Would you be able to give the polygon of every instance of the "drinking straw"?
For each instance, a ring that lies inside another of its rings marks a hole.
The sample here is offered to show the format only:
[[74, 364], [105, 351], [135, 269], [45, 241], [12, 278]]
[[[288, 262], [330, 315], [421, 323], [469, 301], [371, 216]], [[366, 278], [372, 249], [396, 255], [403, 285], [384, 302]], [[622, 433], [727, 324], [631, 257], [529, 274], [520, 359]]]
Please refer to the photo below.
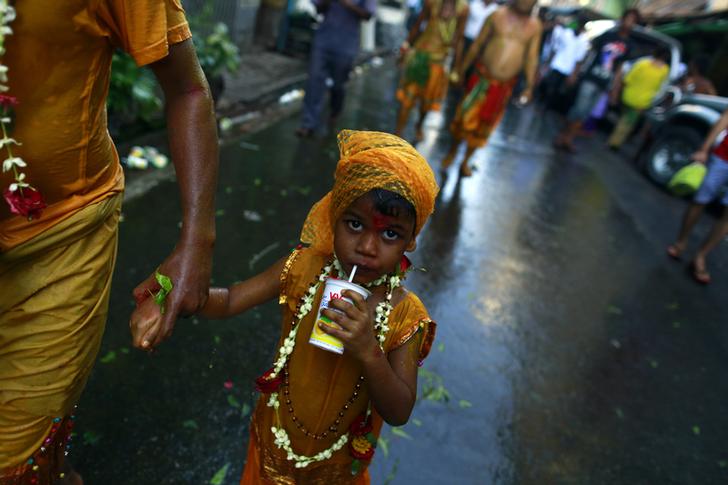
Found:
[[349, 277], [348, 282], [353, 282], [354, 277], [357, 270], [357, 265], [354, 265], [352, 269], [351, 273]]

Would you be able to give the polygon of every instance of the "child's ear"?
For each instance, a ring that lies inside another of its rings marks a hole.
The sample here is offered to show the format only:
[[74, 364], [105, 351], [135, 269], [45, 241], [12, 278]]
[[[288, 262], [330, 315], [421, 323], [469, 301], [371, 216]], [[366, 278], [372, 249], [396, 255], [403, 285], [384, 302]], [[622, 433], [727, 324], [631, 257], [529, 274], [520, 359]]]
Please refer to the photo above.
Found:
[[416, 249], [417, 245], [416, 238], [413, 237], [405, 249], [406, 252], [412, 252]]

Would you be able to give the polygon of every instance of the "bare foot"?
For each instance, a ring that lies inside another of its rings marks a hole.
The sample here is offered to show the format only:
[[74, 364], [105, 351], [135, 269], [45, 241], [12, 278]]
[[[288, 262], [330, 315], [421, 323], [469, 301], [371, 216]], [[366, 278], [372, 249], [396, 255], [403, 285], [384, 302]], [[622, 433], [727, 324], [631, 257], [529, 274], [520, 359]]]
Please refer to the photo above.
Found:
[[463, 177], [468, 177], [472, 176], [473, 172], [472, 168], [466, 163], [465, 163], [460, 166], [460, 175]]
[[693, 277], [695, 281], [701, 284], [706, 285], [711, 282], [711, 275], [707, 270], [704, 258], [700, 257], [696, 257], [690, 264], [690, 270]]
[[676, 260], [680, 260], [685, 249], [685, 244], [676, 242], [668, 246], [666, 251], [668, 255], [672, 258]]

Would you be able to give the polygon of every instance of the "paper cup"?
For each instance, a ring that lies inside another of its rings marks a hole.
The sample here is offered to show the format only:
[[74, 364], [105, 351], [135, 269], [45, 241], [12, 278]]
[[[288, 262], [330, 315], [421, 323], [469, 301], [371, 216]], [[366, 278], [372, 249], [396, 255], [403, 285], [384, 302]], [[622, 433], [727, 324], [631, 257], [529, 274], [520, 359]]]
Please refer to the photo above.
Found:
[[[324, 332], [319, 325], [322, 323], [338, 328], [339, 327], [322, 313], [324, 309], [328, 308], [331, 301], [337, 299], [341, 299], [353, 304], [352, 300], [341, 296], [343, 290], [350, 290], [356, 292], [366, 299], [372, 294], [363, 287], [347, 281], [333, 278], [327, 278], [316, 320], [309, 341], [309, 343], [323, 349], [340, 354], [344, 353], [344, 347], [342, 342], [336, 338]], [[334, 312], [339, 310], [332, 309]]]

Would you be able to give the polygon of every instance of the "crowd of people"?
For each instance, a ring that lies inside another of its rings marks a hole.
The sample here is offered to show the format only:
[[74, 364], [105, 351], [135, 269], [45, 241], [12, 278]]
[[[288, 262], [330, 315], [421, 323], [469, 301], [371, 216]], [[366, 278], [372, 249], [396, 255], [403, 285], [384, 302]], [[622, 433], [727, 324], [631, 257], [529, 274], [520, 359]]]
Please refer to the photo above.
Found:
[[[632, 49], [630, 32], [640, 19], [638, 10], [627, 10], [616, 28], [589, 46], [581, 18], [562, 22], [547, 31], [534, 13], [536, 0], [514, 0], [503, 7], [486, 0], [427, 0], [413, 12], [407, 39], [400, 48], [402, 74], [397, 94], [400, 105], [394, 134], [345, 130], [338, 135], [340, 155], [331, 192], [312, 207], [300, 233], [302, 245], [260, 274], [226, 288], [210, 288], [212, 249], [216, 239], [214, 205], [218, 149], [211, 96], [192, 46], [184, 11], [177, 0], [84, 0], [82, 9], [69, 9], [62, 3], [18, 2], [15, 8], [0, 3], [4, 20], [33, 19], [15, 24], [2, 56], [9, 89], [0, 98], [4, 121], [14, 111], [13, 139], [4, 130], [3, 146], [15, 150], [3, 164], [2, 184], [6, 201], [0, 212], [0, 485], [82, 484], [65, 455], [73, 426], [73, 413], [98, 352], [107, 315], [124, 179], [106, 124], [105, 100], [113, 50], [119, 48], [129, 52], [140, 66], [150, 65], [165, 94], [169, 141], [180, 191], [183, 218], [180, 236], [170, 255], [133, 291], [137, 306], [129, 320], [134, 346], [150, 351], [170, 337], [178, 316], [194, 314], [225, 319], [276, 297], [282, 307], [282, 331], [275, 363], [256, 383], [261, 395], [253, 415], [246, 466], [240, 483], [369, 483], [368, 469], [382, 424], [402, 425], [408, 420], [417, 396], [417, 367], [430, 351], [436, 328], [421, 300], [401, 286], [410, 265], [404, 253], [414, 250], [418, 234], [433, 211], [438, 188], [433, 170], [416, 149], [402, 138], [412, 109], [418, 107], [414, 139], [420, 141], [427, 112], [438, 109], [452, 85], [462, 94], [449, 124], [452, 144], [440, 166], [447, 170], [465, 143], [459, 174], [471, 176], [473, 152], [486, 144], [518, 88], [518, 102], [525, 105], [536, 95], [542, 105], [566, 114], [563, 128], [553, 143], [560, 150], [575, 151], [574, 139], [605, 96], [622, 107], [622, 115], [607, 144], [618, 149], [667, 80], [669, 58], [663, 48], [625, 68]], [[331, 82], [329, 124], [334, 125], [344, 106], [345, 83], [357, 54], [360, 24], [374, 14], [374, 0], [316, 0], [324, 19], [314, 40], [299, 136], [310, 137], [320, 126], [328, 78]], [[701, 163], [713, 158], [706, 180], [686, 215], [678, 240], [667, 251], [678, 259], [686, 248], [688, 234], [719, 186], [728, 182], [728, 146], [710, 155], [711, 146], [728, 123], [726, 113], [693, 158]], [[708, 283], [705, 255], [728, 233], [728, 220], [724, 215], [692, 263], [697, 280]], [[316, 313], [328, 277], [346, 279], [362, 288], [363, 294], [347, 289]], [[684, 85], [696, 92], [714, 91], [698, 58], [691, 65]], [[314, 331], [338, 338], [345, 352], [342, 356], [306, 343]], [[55, 25], [52, 36], [47, 35], [45, 25]]]

